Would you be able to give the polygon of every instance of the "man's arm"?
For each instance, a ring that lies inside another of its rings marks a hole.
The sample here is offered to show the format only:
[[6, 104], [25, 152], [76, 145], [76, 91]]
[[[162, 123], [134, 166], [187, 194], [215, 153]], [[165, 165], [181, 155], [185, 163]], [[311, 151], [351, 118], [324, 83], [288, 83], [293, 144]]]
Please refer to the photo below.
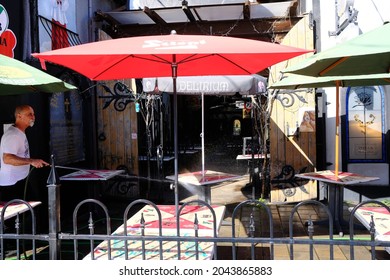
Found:
[[36, 168], [40, 168], [44, 166], [48, 166], [50, 164], [40, 159], [24, 158], [16, 156], [16, 155], [8, 153], [4, 153], [3, 156], [3, 160], [5, 164], [7, 164], [17, 166], [30, 164]]

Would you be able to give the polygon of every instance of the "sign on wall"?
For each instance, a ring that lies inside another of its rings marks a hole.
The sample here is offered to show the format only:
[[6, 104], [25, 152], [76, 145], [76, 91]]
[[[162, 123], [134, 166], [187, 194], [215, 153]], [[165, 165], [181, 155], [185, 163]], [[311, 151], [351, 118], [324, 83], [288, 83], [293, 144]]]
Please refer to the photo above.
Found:
[[[18, 42], [17, 38], [23, 38], [23, 34], [21, 32], [21, 25], [22, 23], [20, 15], [23, 8], [22, 1], [20, 0], [16, 0], [6, 1], [2, 0], [0, 3], [0, 54], [2, 54], [12, 58], [21, 58], [21, 51]], [[19, 2], [18, 4], [14, 2]], [[23, 44], [23, 42], [20, 43]]]

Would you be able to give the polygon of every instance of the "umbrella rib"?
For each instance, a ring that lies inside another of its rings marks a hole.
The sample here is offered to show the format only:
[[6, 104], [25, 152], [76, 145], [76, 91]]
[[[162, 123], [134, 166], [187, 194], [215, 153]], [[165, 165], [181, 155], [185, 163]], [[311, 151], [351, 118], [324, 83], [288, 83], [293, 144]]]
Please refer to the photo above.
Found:
[[202, 59], [202, 58], [210, 56], [211, 55], [204, 55], [200, 57], [194, 57], [198, 54], [193, 54], [177, 62], [177, 64], [180, 64], [193, 61], [195, 60]]
[[[93, 77], [93, 81], [94, 80], [98, 79], [101, 75], [108, 71], [113, 67], [118, 64], [130, 57], [137, 58], [142, 60], [146, 60], [156, 62], [170, 64], [172, 64], [172, 62], [159, 56], [155, 55], [152, 56], [156, 58], [157, 59], [153, 59], [146, 57], [138, 56], [133, 54], [129, 54], [131, 55], [126, 56], [114, 63], [108, 68]], [[177, 62], [177, 64], [181, 64], [205, 58], [211, 56], [217, 56], [225, 60], [234, 65], [238, 68], [244, 71], [248, 74], [253, 74], [238, 64], [231, 60], [226, 58], [226, 57], [220, 55], [220, 54], [213, 53], [211, 54], [207, 54], [200, 56], [196, 55], [198, 54], [193, 54]]]
[[236, 67], [241, 69], [247, 73], [248, 74], [253, 74], [238, 64], [231, 60], [226, 58], [227, 57], [224, 57], [218, 54], [216, 54], [216, 55], [229, 62], [236, 66]]
[[156, 62], [163, 63], [171, 64], [171, 62], [156, 55], [152, 55], [158, 59], [151, 59], [146, 57], [142, 57], [132, 54], [126, 56], [114, 63], [109, 67], [105, 69], [105, 70], [94, 76], [93, 80], [95, 80], [103, 74], [109, 70], [116, 65], [120, 63], [130, 57]]
[[190, 56], [178, 62], [177, 64], [180, 64], [193, 61], [196, 60], [206, 58], [204, 57], [214, 56], [214, 55], [219, 57], [225, 60], [246, 72], [248, 74], [253, 74], [238, 64], [231, 60], [221, 55], [216, 53], [211, 53], [213, 54], [207, 54], [200, 56], [196, 56], [196, 54]]
[[341, 58], [327, 67], [319, 73], [319, 76], [322, 76], [335, 67], [341, 63], [342, 63], [350, 57], [344, 57], [342, 58]]
[[39, 90], [39, 89], [32, 85], [28, 86], [30, 87], [32, 91], [38, 92]]

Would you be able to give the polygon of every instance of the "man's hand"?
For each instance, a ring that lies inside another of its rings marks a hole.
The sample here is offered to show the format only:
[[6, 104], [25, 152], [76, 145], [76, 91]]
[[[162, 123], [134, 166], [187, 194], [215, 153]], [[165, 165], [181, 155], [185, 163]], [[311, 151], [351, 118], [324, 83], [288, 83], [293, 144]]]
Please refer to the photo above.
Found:
[[50, 164], [41, 159], [29, 159], [31, 160], [30, 164], [36, 168], [40, 168], [46, 166], [47, 166]]
[[41, 168], [41, 167], [50, 165], [50, 164], [41, 159], [23, 158], [17, 156], [13, 154], [5, 153], [3, 155], [3, 159], [4, 163], [16, 166], [25, 165], [29, 164], [35, 167], [36, 168]]

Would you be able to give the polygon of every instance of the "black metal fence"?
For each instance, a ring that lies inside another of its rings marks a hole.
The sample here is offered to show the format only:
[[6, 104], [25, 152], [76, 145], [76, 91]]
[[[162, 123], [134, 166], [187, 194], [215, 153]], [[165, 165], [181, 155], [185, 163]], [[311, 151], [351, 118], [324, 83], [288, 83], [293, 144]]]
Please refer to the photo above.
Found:
[[[390, 211], [389, 207], [379, 201], [373, 200], [365, 201], [350, 209], [349, 230], [348, 238], [334, 238], [332, 217], [326, 205], [318, 201], [306, 201], [296, 204], [289, 215], [288, 226], [288, 236], [276, 236], [274, 227], [275, 221], [270, 207], [257, 200], [247, 200], [237, 205], [232, 212], [231, 224], [222, 225], [229, 228], [231, 234], [218, 235], [218, 230], [216, 226], [216, 218], [213, 208], [204, 201], [196, 200], [185, 203], [179, 207], [176, 214], [178, 226], [181, 211], [190, 204], [196, 204], [208, 208], [213, 218], [214, 228], [212, 236], [200, 236], [197, 221], [194, 220], [193, 235], [181, 235], [179, 229], [175, 236], [167, 236], [162, 234], [161, 225], [161, 214], [159, 209], [152, 201], [141, 199], [131, 202], [126, 209], [121, 222], [125, 228], [132, 209], [138, 206], [148, 204], [158, 212], [160, 229], [159, 234], [152, 236], [143, 233], [148, 224], [141, 221], [138, 235], [123, 234], [117, 235], [112, 234], [112, 222], [105, 204], [95, 199], [87, 199], [80, 202], [73, 211], [73, 232], [61, 232], [60, 227], [58, 198], [55, 191], [59, 187], [53, 184], [49, 190], [49, 232], [45, 234], [36, 234], [36, 216], [32, 207], [26, 202], [22, 200], [12, 200], [5, 204], [1, 212], [0, 221], [0, 259], [65, 259], [86, 259], [97, 259], [95, 247], [103, 241], [107, 243], [104, 259], [124, 258], [129, 259], [136, 257], [143, 259], [148, 259], [148, 247], [153, 241], [153, 249], [156, 259], [166, 259], [167, 252], [163, 247], [168, 241], [177, 244], [175, 254], [169, 253], [170, 258], [181, 259], [182, 246], [190, 244], [192, 259], [200, 259], [203, 253], [198, 246], [204, 242], [213, 245], [211, 259], [218, 259], [225, 258], [220, 250], [228, 253], [230, 259], [239, 259], [238, 248], [246, 248], [244, 259], [280, 259], [275, 250], [275, 246], [284, 246], [288, 248], [289, 259], [307, 259], [311, 260], [315, 259], [315, 249], [322, 245], [328, 251], [330, 260], [335, 259], [334, 250], [335, 246], [346, 246], [349, 250], [349, 259], [354, 260], [356, 248], [366, 247], [373, 260], [377, 258], [376, 252], [378, 248], [390, 247], [390, 241], [380, 241], [375, 239], [375, 223], [371, 221], [368, 239], [355, 238], [355, 227], [354, 214], [358, 208], [370, 204], [376, 204]], [[325, 226], [328, 232], [326, 238], [322, 235], [316, 236], [313, 222], [310, 217], [307, 222], [307, 234], [297, 233], [294, 225], [297, 212], [303, 207], [308, 205], [314, 205], [323, 211], [329, 218], [329, 224]], [[29, 208], [25, 213], [17, 215], [14, 219], [14, 227], [9, 226], [9, 220], [5, 221], [4, 216], [8, 206], [14, 203], [23, 203]], [[128, 248], [128, 244], [139, 243], [140, 249], [136, 256]], [[237, 234], [237, 220], [246, 231], [246, 236]], [[86, 220], [80, 209], [87, 206], [91, 210]], [[302, 249], [303, 245], [307, 254], [304, 258], [300, 253], [297, 257], [296, 248]], [[122, 251], [118, 255], [118, 246], [111, 246], [120, 242]], [[97, 226], [97, 219], [103, 226]], [[264, 253], [257, 253], [260, 248]], [[46, 250], [46, 254], [42, 254], [42, 250]], [[243, 209], [249, 209], [246, 213]]]

